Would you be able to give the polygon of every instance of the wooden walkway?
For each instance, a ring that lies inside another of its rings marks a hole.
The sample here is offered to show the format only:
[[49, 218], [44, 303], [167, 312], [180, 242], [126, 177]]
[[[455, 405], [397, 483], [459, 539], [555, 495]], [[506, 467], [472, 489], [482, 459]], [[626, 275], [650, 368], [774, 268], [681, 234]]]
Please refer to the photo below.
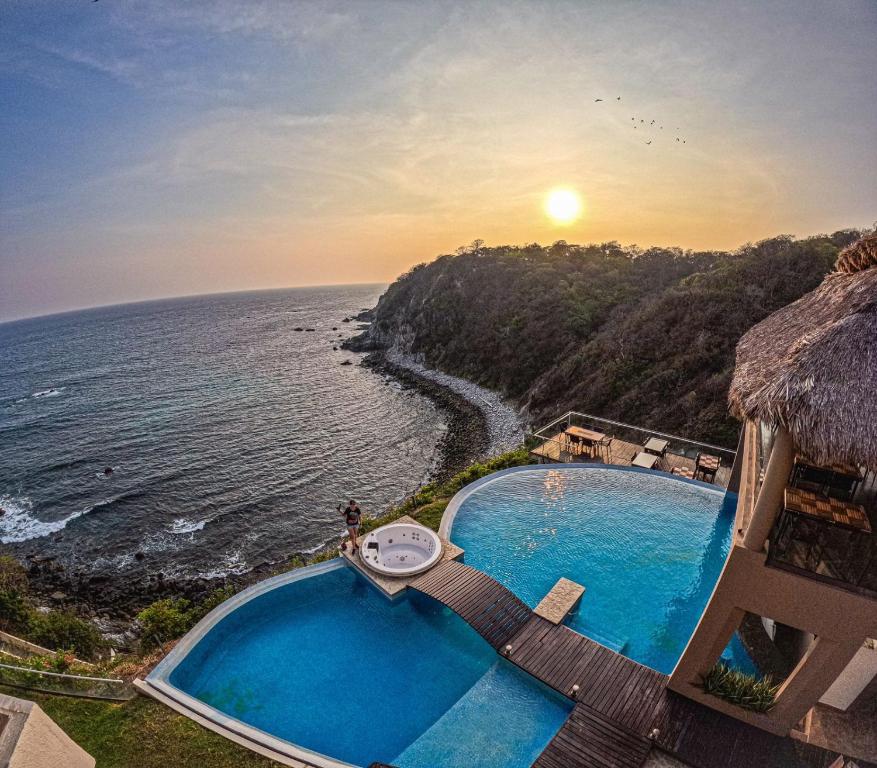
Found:
[[503, 647], [520, 631], [530, 618], [531, 612], [528, 606], [509, 590], [484, 573], [454, 560], [450, 560], [440, 564], [412, 583], [410, 587], [438, 600], [456, 612], [468, 623], [495, 649]]
[[[647, 749], [639, 763], [630, 762], [647, 741], [654, 728], [658, 731], [654, 744], [696, 768], [827, 768], [837, 755], [792, 739], [776, 737], [667, 690], [668, 677], [616, 653], [562, 625], [555, 625], [534, 615], [517, 636], [510, 641], [512, 651], [508, 658], [521, 668], [564, 695], [571, 696], [573, 684], [579, 686], [574, 713], [543, 753], [549, 759], [561, 749], [564, 756], [562, 764], [571, 768], [598, 768], [642, 765]], [[600, 756], [588, 751], [583, 743], [594, 737], [595, 732], [602, 735]], [[582, 730], [582, 718], [603, 724], [600, 729]], [[553, 768], [554, 763], [537, 761], [534, 765], [540, 768]], [[617, 755], [623, 752], [627, 761], [618, 762]]]
[[630, 768], [644, 763], [652, 747], [651, 741], [599, 714], [584, 705], [576, 705], [564, 725], [533, 764], [532, 768]]
[[[554, 462], [566, 462], [593, 461], [605, 463], [603, 458], [587, 454], [571, 453], [562, 447], [563, 433], [558, 433], [529, 452], [541, 461]], [[609, 465], [630, 466], [632, 459], [643, 450], [643, 446], [616, 438], [612, 438], [609, 448]], [[675, 467], [684, 468], [694, 472], [696, 462], [692, 458], [668, 452], [653, 468], [669, 472]], [[713, 484], [726, 489], [730, 478], [730, 467], [721, 466], [716, 474]]]
[[410, 587], [442, 602], [460, 615], [495, 648], [517, 666], [576, 703], [568, 719], [536, 761], [533, 768], [636, 768], [644, 763], [653, 744], [695, 768], [828, 768], [838, 755], [792, 739], [776, 737], [667, 690], [668, 677], [619, 654], [561, 624], [555, 624], [533, 613], [519, 598], [488, 575], [456, 561], [446, 561], [412, 582]]

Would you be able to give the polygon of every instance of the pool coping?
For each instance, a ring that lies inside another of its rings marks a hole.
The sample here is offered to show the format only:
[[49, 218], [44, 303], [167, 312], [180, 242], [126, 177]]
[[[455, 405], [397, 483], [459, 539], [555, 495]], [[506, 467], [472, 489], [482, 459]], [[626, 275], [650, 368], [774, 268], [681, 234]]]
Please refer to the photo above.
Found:
[[580, 469], [628, 472], [652, 475], [695, 486], [701, 489], [723, 496], [733, 492], [718, 488], [714, 485], [698, 480], [684, 478], [664, 471], [624, 466], [577, 462], [575, 463], [554, 463], [550, 465], [527, 465], [511, 467], [489, 474], [463, 487], [454, 495], [443, 513], [438, 532], [439, 536], [450, 541], [454, 520], [460, 508], [470, 495], [484, 486], [510, 474], [522, 472], [549, 472], [561, 469]]
[[143, 680], [135, 679], [135, 686], [143, 693], [153, 697], [170, 708], [233, 741], [292, 768], [357, 768], [354, 764], [344, 762], [277, 737], [228, 715], [190, 695], [170, 683], [169, 678], [178, 665], [208, 632], [227, 616], [251, 600], [279, 587], [341, 568], [351, 567], [341, 557], [324, 562], [299, 568], [262, 581], [233, 596], [215, 608], [196, 624]]

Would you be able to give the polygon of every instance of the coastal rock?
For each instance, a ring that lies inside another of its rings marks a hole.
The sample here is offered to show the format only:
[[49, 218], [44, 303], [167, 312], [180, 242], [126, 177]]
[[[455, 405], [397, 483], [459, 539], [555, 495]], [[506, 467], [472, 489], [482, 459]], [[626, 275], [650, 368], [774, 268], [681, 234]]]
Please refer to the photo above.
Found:
[[348, 359], [341, 362], [340, 365], [345, 366], [347, 366], [352, 365], [352, 361]]

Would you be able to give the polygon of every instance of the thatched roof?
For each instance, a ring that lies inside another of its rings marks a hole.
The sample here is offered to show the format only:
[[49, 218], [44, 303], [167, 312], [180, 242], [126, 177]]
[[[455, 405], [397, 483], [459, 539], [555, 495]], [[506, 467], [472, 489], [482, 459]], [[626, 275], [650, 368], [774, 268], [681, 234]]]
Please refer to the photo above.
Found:
[[799, 450], [811, 459], [822, 464], [840, 463], [866, 465], [877, 471], [877, 236], [871, 235], [841, 251], [834, 272], [828, 275], [817, 289], [769, 316], [745, 334], [737, 345], [736, 368], [729, 395], [731, 410], [738, 416], [788, 428]]

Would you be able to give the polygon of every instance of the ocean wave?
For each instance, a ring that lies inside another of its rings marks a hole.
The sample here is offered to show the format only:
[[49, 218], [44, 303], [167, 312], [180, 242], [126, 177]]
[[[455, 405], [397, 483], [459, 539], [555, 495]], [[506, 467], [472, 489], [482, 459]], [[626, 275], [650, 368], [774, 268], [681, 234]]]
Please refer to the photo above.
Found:
[[193, 520], [185, 518], [176, 518], [170, 525], [168, 529], [171, 533], [176, 535], [183, 534], [189, 534], [203, 529], [205, 525], [210, 520], [206, 519], [198, 520]]
[[197, 573], [196, 577], [203, 579], [213, 579], [222, 578], [229, 575], [239, 575], [245, 573], [249, 568], [247, 563], [240, 550], [236, 550], [225, 554], [220, 563]]
[[0, 499], [0, 506], [5, 512], [0, 518], [0, 543], [17, 543], [47, 536], [65, 528], [69, 522], [91, 511], [93, 507], [73, 513], [64, 518], [54, 521], [43, 521], [34, 516], [32, 501], [26, 497], [16, 498], [4, 495]]
[[31, 397], [35, 399], [59, 396], [67, 388], [63, 387], [59, 387], [57, 388], [52, 388], [45, 390], [43, 390], [32, 393]]

